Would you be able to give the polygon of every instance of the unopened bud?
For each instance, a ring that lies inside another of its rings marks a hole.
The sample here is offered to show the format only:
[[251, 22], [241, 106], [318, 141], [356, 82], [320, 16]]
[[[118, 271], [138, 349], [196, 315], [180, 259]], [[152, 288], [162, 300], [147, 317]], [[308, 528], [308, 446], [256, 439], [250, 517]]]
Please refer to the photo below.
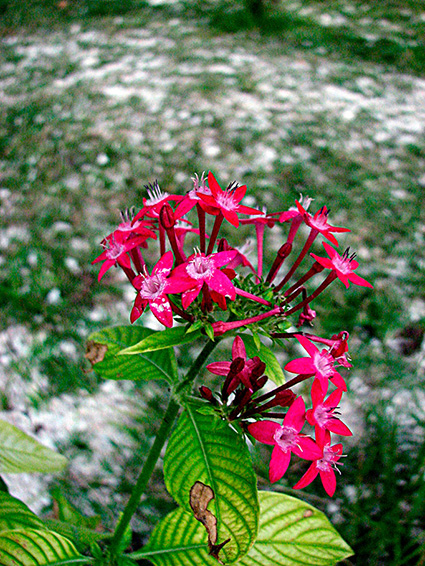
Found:
[[221, 238], [218, 242], [217, 247], [217, 251], [219, 252], [228, 251], [232, 249], [233, 249], [229, 244], [225, 238]]
[[285, 391], [278, 392], [275, 397], [274, 401], [275, 401], [276, 406], [287, 407], [291, 406], [296, 397], [296, 395], [290, 390], [283, 390]]
[[260, 360], [256, 355], [252, 360], [256, 363], [255, 364], [252, 369], [251, 372], [251, 381], [255, 381], [264, 374], [266, 368], [266, 364]]
[[263, 376], [259, 378], [256, 382], [254, 389], [257, 391], [263, 388], [267, 382], [268, 380], [268, 376], [264, 375]]
[[230, 366], [229, 374], [236, 375], [241, 372], [244, 368], [245, 367], [245, 363], [244, 359], [240, 357], [236, 357], [232, 362]]
[[176, 223], [174, 213], [172, 207], [167, 203], [165, 203], [161, 208], [159, 216], [161, 224], [166, 230], [168, 230], [174, 227], [175, 223]]
[[211, 401], [213, 398], [213, 394], [211, 390], [207, 387], [205, 386], [201, 386], [199, 389], [200, 393], [202, 397], [203, 398], [209, 401]]

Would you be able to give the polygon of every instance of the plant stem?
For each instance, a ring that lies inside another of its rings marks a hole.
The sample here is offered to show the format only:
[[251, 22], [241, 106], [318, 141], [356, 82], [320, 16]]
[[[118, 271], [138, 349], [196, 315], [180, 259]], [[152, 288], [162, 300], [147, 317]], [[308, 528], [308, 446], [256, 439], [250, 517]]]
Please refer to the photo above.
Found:
[[[167, 439], [178, 413], [180, 406], [178, 402], [171, 397], [158, 432], [137, 480], [123, 513], [116, 526], [113, 535], [110, 546], [110, 554], [113, 559], [116, 556], [120, 543], [131, 520], [140, 502], [142, 496], [150, 479], [160, 455], [162, 449]], [[189, 384], [193, 382], [202, 368], [206, 360], [217, 344], [218, 340], [214, 342], [209, 339], [185, 377], [175, 388], [175, 393], [179, 393]]]
[[129, 500], [119, 521], [116, 526], [110, 546], [110, 550], [111, 556], [115, 556], [120, 543], [124, 535], [128, 525], [138, 506], [142, 495], [152, 474], [163, 447], [179, 410], [179, 404], [172, 398], [171, 398], [159, 430], [140, 473]]

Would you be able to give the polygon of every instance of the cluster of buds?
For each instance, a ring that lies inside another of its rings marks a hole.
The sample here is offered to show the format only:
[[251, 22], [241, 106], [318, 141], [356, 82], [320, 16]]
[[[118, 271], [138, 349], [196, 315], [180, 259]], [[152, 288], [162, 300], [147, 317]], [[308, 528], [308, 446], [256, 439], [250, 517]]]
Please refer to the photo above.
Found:
[[[283, 337], [296, 339], [309, 355], [287, 363], [284, 370], [297, 374], [285, 384], [265, 393], [261, 392], [269, 379], [265, 374], [266, 366], [259, 357], [247, 358], [244, 342], [238, 335], [234, 340], [231, 361], [214, 362], [207, 367], [209, 371], [224, 378], [220, 393], [214, 394], [205, 386], [200, 389], [201, 396], [211, 403], [211, 408], [229, 421], [236, 421], [256, 440], [274, 446], [270, 466], [270, 481], [279, 481], [287, 470], [292, 453], [313, 463], [294, 488], [305, 487], [319, 474], [327, 494], [333, 495], [336, 483], [335, 471], [342, 452], [342, 444], [331, 445], [331, 434], [351, 435], [350, 429], [339, 419], [338, 405], [347, 386], [337, 367], [349, 368], [347, 340], [349, 334], [344, 332], [327, 339], [303, 332], [288, 332], [291, 324], [301, 327], [312, 322], [316, 315], [311, 302], [337, 278], [348, 288], [350, 283], [371, 288], [370, 283], [355, 273], [358, 263], [348, 248], [341, 256], [328, 242], [322, 242], [327, 258], [309, 252], [319, 234], [338, 248], [335, 233], [350, 232], [346, 229], [328, 224], [328, 209], [323, 207], [313, 215], [308, 212], [310, 201], [298, 202], [289, 211], [268, 213], [241, 204], [247, 187], [232, 183], [223, 191], [211, 171], [206, 178], [195, 176], [192, 189], [184, 195], [173, 195], [160, 190], [157, 182], [146, 187], [149, 195], [138, 214], [122, 213], [122, 224], [102, 241], [104, 251], [93, 263], [102, 262], [98, 280], [113, 266], [120, 267], [133, 285], [136, 295], [130, 318], [133, 324], [148, 307], [159, 322], [170, 329], [176, 321], [190, 324], [191, 329], [202, 328], [210, 339], [248, 327], [256, 337], [258, 331], [275, 339]], [[236, 229], [243, 224], [255, 226], [257, 257], [255, 268], [240, 248], [232, 245], [219, 234], [224, 220]], [[262, 274], [265, 231], [283, 223], [290, 224], [287, 237], [280, 247], [267, 274]], [[293, 386], [313, 377], [311, 389], [311, 408], [307, 410], [303, 399], [292, 391]], [[308, 228], [301, 250], [288, 269], [282, 274], [302, 225]], [[151, 257], [149, 246], [155, 239], [159, 248], [159, 258], [150, 270], [146, 260]], [[308, 292], [305, 284], [325, 270], [330, 271], [313, 290]], [[184, 250], [188, 233], [198, 240], [188, 256]], [[311, 262], [301, 276], [295, 277], [305, 258]], [[315, 439], [301, 432], [306, 422], [314, 432]], [[196, 209], [197, 226], [186, 217]], [[271, 419], [284, 417], [281, 425]], [[276, 412], [280, 408], [288, 408], [286, 413]], [[228, 312], [227, 320], [223, 320], [223, 310]], [[329, 382], [334, 390], [328, 396]], [[296, 313], [298, 319], [287, 318]]]

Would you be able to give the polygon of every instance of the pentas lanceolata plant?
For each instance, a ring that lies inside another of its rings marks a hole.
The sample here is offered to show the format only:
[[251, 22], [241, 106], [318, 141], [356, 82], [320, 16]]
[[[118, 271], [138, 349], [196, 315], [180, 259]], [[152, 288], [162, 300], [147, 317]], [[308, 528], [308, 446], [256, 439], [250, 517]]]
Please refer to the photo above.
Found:
[[[132, 566], [149, 561], [156, 566], [238, 564], [242, 566], [333, 565], [353, 553], [321, 512], [299, 499], [281, 492], [259, 491], [251, 456], [252, 445], [256, 442], [271, 446], [269, 478], [273, 484], [283, 479], [292, 459], [298, 458], [299, 475], [293, 489], [305, 488], [319, 477], [327, 495], [333, 496], [337, 489], [336, 474], [344, 453], [340, 438], [352, 435], [340, 414], [341, 397], [347, 389], [346, 372], [351, 366], [348, 350], [348, 333], [343, 330], [331, 337], [316, 336], [310, 329], [316, 316], [312, 302], [334, 281], [366, 287], [373, 286], [357, 274], [358, 263], [349, 249], [339, 254], [336, 235], [350, 231], [330, 224], [326, 206], [311, 214], [309, 199], [298, 200], [290, 210], [269, 213], [243, 204], [247, 188], [231, 182], [224, 190], [212, 173], [195, 177], [188, 193], [176, 195], [161, 191], [157, 182], [148, 186], [141, 210], [122, 212], [122, 223], [102, 241], [103, 252], [92, 262], [100, 265], [99, 280], [112, 268], [121, 268], [135, 290], [129, 324], [105, 329], [90, 336], [86, 356], [96, 373], [104, 379], [166, 380], [170, 392], [168, 404], [148, 453], [141, 455], [144, 463], [127, 502], [111, 533], [93, 517], [83, 517], [60, 492], [55, 494], [54, 519], [44, 522], [9, 492], [0, 476], [0, 565], [5, 566], [42, 566], [65, 564], [89, 564], [100, 566]], [[0, 421], [0, 435], [4, 436], [0, 472], [58, 472], [66, 460], [7, 423]], [[144, 546], [134, 546], [130, 522], [145, 497], [154, 468], [162, 453], [165, 485], [179, 507], [162, 519]], [[287, 362], [282, 369], [274, 352], [290, 342], [300, 350], [300, 356]], [[279, 231], [280, 246], [273, 258], [265, 254], [268, 230]], [[256, 239], [256, 261], [247, 258], [244, 236], [249, 230]], [[163, 329], [155, 331], [142, 324], [149, 309]], [[232, 351], [210, 360], [211, 354], [220, 342]], [[200, 374], [210, 377], [210, 383], [194, 384]]]
[[[336, 477], [343, 455], [343, 445], [333, 439], [353, 434], [340, 416], [339, 404], [347, 386], [341, 371], [351, 367], [348, 351], [348, 332], [342, 330], [332, 337], [321, 337], [303, 329], [312, 326], [316, 315], [311, 303], [334, 281], [372, 288], [371, 284], [356, 273], [358, 263], [349, 248], [339, 254], [337, 236], [351, 230], [331, 225], [327, 206], [310, 213], [311, 199], [301, 199], [289, 210], [269, 213], [243, 204], [247, 188], [234, 182], [223, 189], [212, 172], [193, 177], [193, 186], [184, 194], [170, 194], [160, 189], [157, 181], [148, 186], [141, 210], [122, 212], [122, 223], [102, 241], [103, 252], [92, 262], [100, 264], [99, 281], [111, 267], [120, 267], [134, 288], [135, 297], [129, 317], [133, 325], [149, 310], [165, 329], [155, 332], [137, 324], [132, 330], [119, 327], [121, 348], [113, 362], [119, 364], [129, 356], [141, 355], [154, 377], [167, 377], [172, 387], [172, 396], [159, 433], [104, 555], [116, 560], [130, 520], [135, 511], [181, 405], [184, 410], [170, 439], [164, 459], [165, 484], [181, 508], [161, 522], [145, 548], [126, 557], [147, 559], [161, 565], [172, 543], [168, 533], [172, 530], [183, 553], [176, 563], [211, 563], [208, 554], [218, 561], [236, 562], [245, 555], [243, 565], [257, 563], [255, 541], [262, 537], [257, 490], [246, 439], [272, 446], [269, 474], [270, 483], [278, 482], [285, 474], [293, 456], [306, 461], [304, 473], [292, 488], [301, 490], [319, 477], [327, 494], [332, 497], [336, 490]], [[202, 340], [206, 343], [187, 374], [181, 378], [176, 369], [171, 347]], [[289, 503], [285, 495], [260, 492], [260, 505], [273, 508], [272, 516], [282, 525], [291, 521], [284, 515]], [[287, 382], [273, 350], [284, 345], [282, 339], [292, 340], [305, 355], [286, 363]], [[196, 378], [205, 366], [209, 373], [222, 378], [217, 392], [203, 384], [196, 399], [191, 391]], [[216, 344], [229, 336], [232, 340], [231, 357], [205, 365]], [[286, 229], [274, 258], [264, 257], [267, 231]], [[315, 549], [317, 564], [336, 562], [351, 552], [340, 538], [341, 554], [326, 555], [322, 541]], [[246, 246], [238, 232], [245, 234], [251, 225], [256, 241], [256, 262], [252, 262], [245, 253]], [[91, 359], [94, 369], [102, 375], [105, 360], [113, 361], [102, 353], [99, 359]], [[93, 346], [111, 347], [112, 337], [97, 335]], [[294, 540], [293, 559], [303, 565], [302, 548]], [[208, 534], [208, 550], [190, 550]], [[204, 525], [196, 527], [187, 525], [195, 519]], [[168, 363], [175, 368], [161, 372]], [[287, 563], [276, 558], [270, 564]], [[323, 239], [320, 253], [317, 240]]]

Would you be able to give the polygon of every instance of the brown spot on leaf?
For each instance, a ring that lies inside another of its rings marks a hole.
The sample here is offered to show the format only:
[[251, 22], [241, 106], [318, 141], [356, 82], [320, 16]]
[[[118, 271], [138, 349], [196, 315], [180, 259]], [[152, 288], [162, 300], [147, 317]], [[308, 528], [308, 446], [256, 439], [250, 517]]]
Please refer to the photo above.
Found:
[[215, 498], [214, 490], [209, 486], [197, 480], [190, 490], [190, 505], [194, 513], [195, 518], [203, 524], [208, 534], [208, 540], [209, 554], [216, 559], [221, 564], [223, 564], [218, 555], [224, 545], [231, 541], [229, 539], [220, 544], [216, 544], [217, 540], [217, 519], [207, 508], [211, 500]]
[[88, 341], [86, 349], [85, 358], [93, 365], [102, 361], [103, 361], [105, 355], [108, 350], [108, 345], [104, 344], [97, 343], [93, 341]]
[[309, 509], [308, 509], [304, 511], [303, 516], [305, 518], [311, 517], [313, 515], [313, 511]]

